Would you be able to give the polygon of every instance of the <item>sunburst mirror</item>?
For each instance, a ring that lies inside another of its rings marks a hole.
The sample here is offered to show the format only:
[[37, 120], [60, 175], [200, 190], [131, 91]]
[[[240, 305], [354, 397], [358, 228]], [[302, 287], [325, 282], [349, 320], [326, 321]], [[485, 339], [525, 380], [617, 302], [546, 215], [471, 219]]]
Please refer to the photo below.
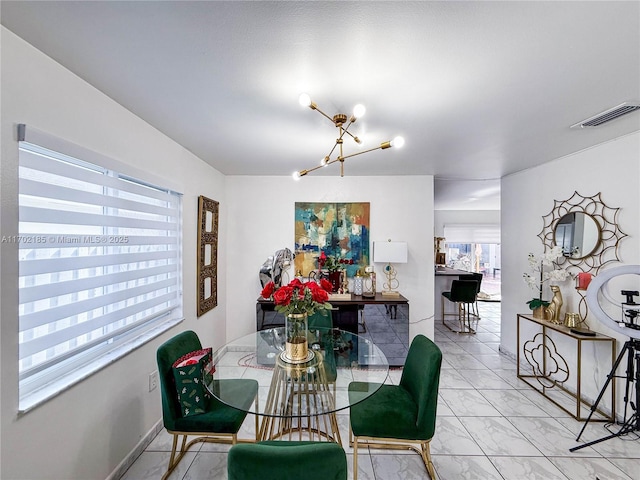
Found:
[[554, 199], [554, 206], [550, 213], [542, 217], [544, 225], [538, 236], [545, 246], [545, 250], [558, 245], [563, 248], [563, 256], [556, 262], [569, 270], [589, 272], [596, 274], [602, 266], [612, 262], [620, 262], [618, 253], [620, 241], [628, 235], [622, 232], [617, 222], [617, 217], [620, 209], [607, 206], [601, 199], [601, 193], [586, 197], [581, 195], [576, 190], [570, 198], [559, 201]]

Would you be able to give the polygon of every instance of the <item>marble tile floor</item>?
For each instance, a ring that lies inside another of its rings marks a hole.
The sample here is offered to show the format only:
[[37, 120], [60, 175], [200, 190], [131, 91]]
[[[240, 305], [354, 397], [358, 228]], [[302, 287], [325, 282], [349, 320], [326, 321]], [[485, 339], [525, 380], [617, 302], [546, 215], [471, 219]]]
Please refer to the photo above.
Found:
[[[584, 423], [575, 420], [516, 378], [516, 363], [498, 352], [500, 324], [500, 303], [481, 304], [481, 319], [476, 336], [454, 334], [441, 325], [436, 324], [435, 340], [442, 350], [444, 356], [440, 382], [437, 426], [431, 449], [438, 480], [478, 479], [523, 480], [537, 479], [588, 480], [640, 480], [640, 439], [633, 435], [608, 440], [572, 453], [568, 449], [579, 444], [574, 440]], [[429, 479], [419, 455], [409, 452], [360, 448], [358, 459], [358, 477], [362, 480]], [[169, 478], [175, 480], [227, 479], [226, 468], [228, 445], [205, 444], [192, 448]], [[124, 474], [121, 480], [160, 479], [166, 469], [171, 447], [171, 438], [163, 429]], [[580, 442], [602, 438], [609, 433], [602, 423], [589, 422]], [[341, 412], [338, 418], [350, 469], [353, 464], [352, 450], [348, 445], [348, 412]], [[248, 415], [239, 437], [250, 438], [253, 434], [253, 417]], [[393, 370], [388, 381], [399, 382], [401, 372]]]

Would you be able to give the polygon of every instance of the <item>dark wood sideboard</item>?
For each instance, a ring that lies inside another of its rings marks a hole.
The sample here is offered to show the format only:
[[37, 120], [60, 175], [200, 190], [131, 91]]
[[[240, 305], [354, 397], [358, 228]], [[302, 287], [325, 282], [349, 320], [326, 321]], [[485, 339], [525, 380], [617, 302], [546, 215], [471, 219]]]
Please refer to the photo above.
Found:
[[[408, 352], [409, 342], [409, 306], [408, 301], [404, 296], [392, 297], [377, 293], [375, 297], [369, 298], [351, 294], [351, 299], [330, 300], [333, 307], [332, 313], [333, 327], [359, 334], [360, 337], [371, 339], [385, 354], [390, 366], [403, 366]], [[257, 301], [256, 308], [256, 327], [257, 331], [284, 326], [284, 315], [275, 311], [273, 302], [260, 297]]]

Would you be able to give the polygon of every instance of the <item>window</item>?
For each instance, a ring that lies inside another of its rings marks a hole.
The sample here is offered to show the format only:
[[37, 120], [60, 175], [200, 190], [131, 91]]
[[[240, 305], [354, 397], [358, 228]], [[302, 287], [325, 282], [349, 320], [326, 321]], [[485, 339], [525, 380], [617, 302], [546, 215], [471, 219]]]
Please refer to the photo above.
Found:
[[484, 277], [482, 285], [483, 292], [497, 295], [500, 291], [500, 271], [501, 260], [500, 237], [500, 226], [491, 224], [450, 224], [444, 226], [444, 230], [447, 264], [452, 268], [468, 271], [483, 273]]
[[[146, 337], [182, 317], [181, 246], [181, 196], [176, 193], [34, 143], [29, 138], [19, 143], [19, 272], [19, 385], [21, 410], [32, 404], [37, 397], [46, 397], [102, 366], [105, 357], [113, 359], [134, 347]], [[64, 385], [52, 385], [52, 380], [59, 382], [61, 377], [68, 380]]]

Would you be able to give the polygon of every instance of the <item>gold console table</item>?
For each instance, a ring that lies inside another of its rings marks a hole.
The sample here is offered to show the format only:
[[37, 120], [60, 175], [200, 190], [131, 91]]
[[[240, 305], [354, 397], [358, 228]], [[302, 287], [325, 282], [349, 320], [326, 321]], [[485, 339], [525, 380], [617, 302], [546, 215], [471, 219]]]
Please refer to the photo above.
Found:
[[[608, 344], [610, 348], [611, 363], [605, 371], [609, 372], [615, 362], [616, 352], [616, 339], [598, 333], [594, 336], [586, 336], [573, 333], [570, 328], [560, 325], [525, 314], [517, 314], [517, 377], [526, 383], [567, 413], [577, 420], [583, 420], [587, 418], [583, 414], [583, 406], [587, 406], [587, 416], [593, 406], [582, 398], [582, 360], [583, 343], [590, 343], [594, 342]], [[563, 355], [558, 352], [553, 337], [559, 336], [575, 342], [575, 377], [571, 376], [571, 369]], [[593, 416], [592, 421], [613, 421], [615, 417], [615, 382], [610, 382], [610, 397], [611, 413], [606, 413], [599, 409], [595, 411], [600, 417]], [[530, 338], [522, 343], [521, 325], [523, 321], [538, 327], [537, 332]], [[571, 409], [562, 404], [552, 392], [559, 390], [567, 394], [576, 402]], [[575, 393], [569, 390], [563, 385], [571, 380], [575, 380]], [[530, 368], [524, 373], [522, 362], [523, 356]]]

